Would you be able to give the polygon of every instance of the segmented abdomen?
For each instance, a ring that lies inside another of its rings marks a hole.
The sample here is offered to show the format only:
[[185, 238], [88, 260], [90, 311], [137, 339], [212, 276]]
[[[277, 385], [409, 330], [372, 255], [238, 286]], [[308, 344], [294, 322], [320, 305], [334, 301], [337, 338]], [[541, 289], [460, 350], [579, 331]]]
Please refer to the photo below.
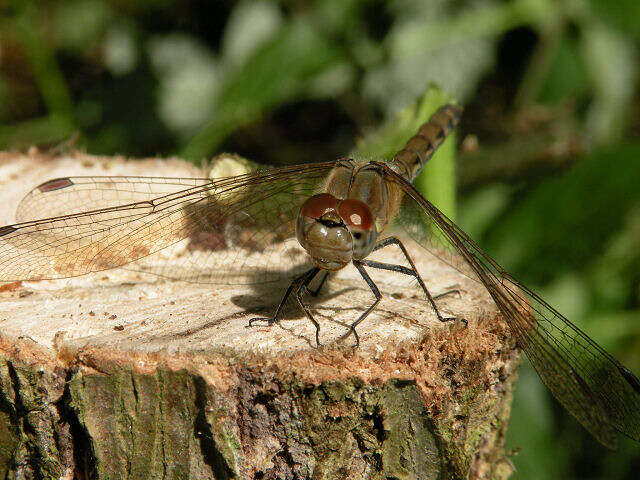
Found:
[[406, 175], [410, 181], [413, 181], [422, 168], [435, 152], [458, 123], [463, 110], [461, 106], [451, 104], [447, 104], [439, 108], [419, 130], [407, 143], [404, 148], [397, 153], [392, 161], [401, 167], [399, 173]]

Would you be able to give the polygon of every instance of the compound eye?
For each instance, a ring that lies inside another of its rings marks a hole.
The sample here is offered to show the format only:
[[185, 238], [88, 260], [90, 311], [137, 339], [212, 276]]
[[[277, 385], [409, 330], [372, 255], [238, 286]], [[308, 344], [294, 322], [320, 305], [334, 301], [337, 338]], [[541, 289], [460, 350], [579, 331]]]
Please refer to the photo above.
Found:
[[304, 216], [313, 219], [320, 219], [327, 211], [335, 210], [339, 200], [327, 193], [321, 193], [313, 196], [306, 200], [304, 204], [302, 205], [300, 213]]
[[338, 213], [344, 222], [351, 230], [360, 231], [368, 231], [373, 227], [374, 221], [371, 211], [365, 203], [359, 200], [353, 199], [348, 199], [340, 202], [338, 206]]

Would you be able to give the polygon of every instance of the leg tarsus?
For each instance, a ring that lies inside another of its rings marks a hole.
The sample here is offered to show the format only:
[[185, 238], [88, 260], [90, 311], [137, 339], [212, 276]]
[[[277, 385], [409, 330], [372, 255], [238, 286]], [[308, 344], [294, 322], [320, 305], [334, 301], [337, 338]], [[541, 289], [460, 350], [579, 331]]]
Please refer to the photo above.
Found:
[[269, 317], [257, 317], [251, 318], [245, 328], [249, 328], [253, 327], [255, 322], [267, 322], [265, 323], [267, 324], [262, 326], [270, 327], [275, 323], [277, 322], [277, 318], [274, 316], [273, 318]]
[[454, 322], [458, 322], [456, 321], [463, 322], [465, 330], [468, 326], [468, 322], [466, 318], [462, 317], [441, 317], [438, 313], [438, 320], [443, 323]]
[[269, 327], [278, 322], [282, 310], [287, 300], [294, 289], [298, 289], [301, 286], [306, 286], [315, 276], [318, 272], [320, 268], [314, 267], [313, 269], [309, 270], [302, 275], [296, 278], [291, 282], [281, 300], [273, 316], [274, 317], [257, 317], [251, 318], [245, 328], [251, 328], [255, 322], [267, 322], [265, 326]]
[[456, 289], [449, 290], [438, 294], [433, 296], [434, 300], [442, 298], [451, 295], [455, 294], [459, 296], [461, 296], [461, 290], [456, 288]]
[[355, 328], [355, 327], [352, 326], [350, 330], [350, 331], [353, 335], [355, 339], [355, 344], [354, 348], [358, 348], [360, 344], [360, 342], [359, 337]]

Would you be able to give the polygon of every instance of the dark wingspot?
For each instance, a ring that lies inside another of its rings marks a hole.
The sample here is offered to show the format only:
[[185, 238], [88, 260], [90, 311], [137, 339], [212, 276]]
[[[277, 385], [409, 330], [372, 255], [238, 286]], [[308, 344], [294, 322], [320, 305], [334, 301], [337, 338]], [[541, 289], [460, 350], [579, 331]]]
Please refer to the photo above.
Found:
[[44, 183], [37, 187], [39, 191], [43, 193], [57, 190], [71, 186], [74, 183], [68, 178], [59, 178], [61, 179], [56, 179], [48, 181]]

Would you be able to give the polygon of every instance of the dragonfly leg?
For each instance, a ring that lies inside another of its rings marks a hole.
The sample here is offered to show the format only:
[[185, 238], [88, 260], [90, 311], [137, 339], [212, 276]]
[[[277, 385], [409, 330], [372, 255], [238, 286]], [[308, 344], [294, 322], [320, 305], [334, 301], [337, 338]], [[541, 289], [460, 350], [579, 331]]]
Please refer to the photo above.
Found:
[[309, 270], [302, 275], [294, 279], [290, 284], [280, 302], [273, 316], [274, 317], [256, 317], [249, 320], [247, 327], [251, 327], [256, 322], [267, 322], [267, 325], [270, 326], [278, 321], [283, 308], [294, 289], [298, 290], [302, 286], [306, 286], [315, 276], [320, 269], [316, 267]]
[[310, 321], [314, 324], [316, 331], [316, 339], [317, 347], [320, 347], [319, 333], [320, 329], [319, 323], [315, 320], [313, 316], [307, 307], [303, 302], [302, 297], [305, 291], [308, 291], [308, 285], [318, 273], [320, 269], [318, 268], [313, 268], [303, 280], [296, 288], [296, 297], [298, 302], [300, 306], [303, 310]]
[[316, 297], [319, 293], [330, 273], [330, 272], [326, 270], [322, 273], [324, 274], [322, 279], [319, 284], [315, 290], [311, 290], [307, 284], [307, 292], [313, 296]]
[[[457, 317], [443, 317], [435, 303], [434, 298], [430, 293], [423, 281], [406, 249], [400, 240], [395, 237], [388, 237], [379, 242], [372, 251], [375, 251], [390, 245], [397, 245], [412, 268], [408, 268], [400, 265], [388, 264], [370, 260], [362, 260], [361, 263], [370, 267], [402, 273], [414, 277], [418, 282], [425, 295], [435, 312], [439, 321], [444, 322], [459, 320]], [[446, 292], [437, 296], [436, 298], [441, 297], [455, 291]], [[467, 320], [463, 318], [461, 320], [466, 326]]]
[[361, 315], [356, 321], [351, 324], [350, 329], [355, 338], [356, 344], [356, 349], [359, 345], [359, 337], [355, 329], [357, 325], [363, 321], [378, 304], [381, 300], [382, 296], [379, 290], [364, 268], [363, 267], [364, 261], [354, 261], [353, 263], [363, 278], [369, 286], [373, 293], [375, 297], [374, 303], [369, 306]]
[[447, 296], [456, 294], [456, 295], [460, 296], [462, 294], [461, 293], [460, 289], [455, 288], [438, 294], [437, 295], [433, 295], [433, 299], [436, 300]]

